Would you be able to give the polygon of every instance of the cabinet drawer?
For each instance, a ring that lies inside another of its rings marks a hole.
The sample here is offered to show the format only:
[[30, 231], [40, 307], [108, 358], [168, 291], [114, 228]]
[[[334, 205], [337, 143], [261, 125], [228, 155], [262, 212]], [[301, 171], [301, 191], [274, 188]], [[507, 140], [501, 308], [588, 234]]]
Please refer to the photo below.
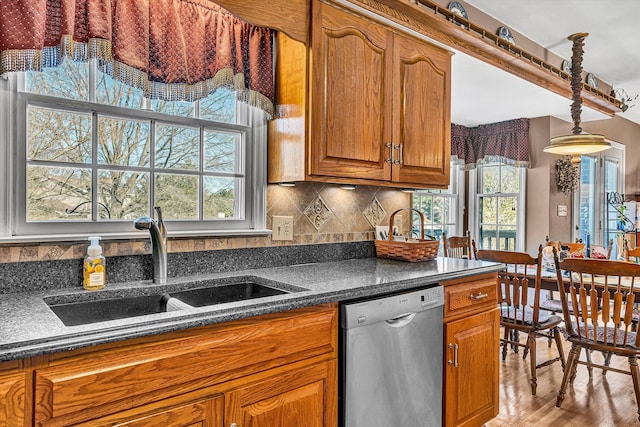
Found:
[[445, 285], [445, 310], [444, 315], [445, 317], [457, 315], [469, 312], [475, 312], [483, 309], [496, 307], [498, 302], [497, 293], [497, 275], [490, 275], [479, 279], [448, 286]]
[[[277, 313], [147, 338], [96, 347], [96, 351], [79, 351], [68, 357], [53, 361], [48, 367], [37, 369], [35, 378], [36, 422], [45, 425], [61, 425], [104, 415], [200, 388], [220, 383], [311, 357], [326, 354], [336, 354], [337, 338], [337, 304], [326, 304], [282, 313]], [[63, 416], [55, 422], [47, 421]]]

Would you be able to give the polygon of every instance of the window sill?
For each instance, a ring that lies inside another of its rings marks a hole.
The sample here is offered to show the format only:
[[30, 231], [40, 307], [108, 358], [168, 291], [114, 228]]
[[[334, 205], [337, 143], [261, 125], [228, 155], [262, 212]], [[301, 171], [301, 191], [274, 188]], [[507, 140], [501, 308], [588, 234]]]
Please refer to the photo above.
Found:
[[[86, 242], [89, 236], [99, 235], [103, 241], [120, 240], [140, 240], [149, 238], [149, 233], [145, 231], [137, 232], [113, 233], [62, 234], [52, 235], [42, 235], [12, 236], [0, 237], [0, 244], [40, 243], [55, 242]], [[176, 238], [222, 237], [259, 236], [266, 236], [272, 234], [272, 230], [264, 229], [253, 229], [251, 230], [206, 230], [200, 231], [196, 230], [190, 231], [183, 231], [167, 232], [169, 239]]]

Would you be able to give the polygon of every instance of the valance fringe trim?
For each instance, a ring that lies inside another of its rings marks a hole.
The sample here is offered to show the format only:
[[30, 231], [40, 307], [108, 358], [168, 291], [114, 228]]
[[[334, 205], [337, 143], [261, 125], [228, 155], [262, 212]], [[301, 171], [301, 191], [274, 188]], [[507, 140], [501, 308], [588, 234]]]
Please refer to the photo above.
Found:
[[274, 115], [274, 106], [272, 101], [261, 93], [246, 88], [244, 75], [240, 73], [234, 74], [231, 68], [220, 69], [213, 78], [193, 84], [179, 83], [166, 83], [150, 81], [146, 73], [142, 71], [117, 61], [113, 61], [110, 41], [102, 39], [90, 39], [88, 43], [76, 42], [69, 36], [64, 36], [59, 45], [45, 48], [41, 50], [9, 50], [0, 52], [0, 76], [9, 72], [22, 71], [40, 71], [48, 67], [59, 67], [66, 58], [81, 62], [85, 62], [91, 59], [97, 59], [98, 68], [113, 78], [135, 88], [143, 91], [145, 97], [152, 99], [160, 99], [166, 101], [183, 101], [192, 102], [203, 98], [223, 87], [235, 91], [238, 100], [254, 107], [262, 109], [270, 120]]
[[521, 168], [529, 168], [531, 162], [525, 161], [519, 161], [503, 156], [487, 156], [472, 163], [465, 164], [464, 159], [460, 159], [457, 155], [452, 155], [451, 160], [457, 165], [463, 166], [463, 170], [468, 171], [475, 169], [477, 166], [482, 165], [494, 163], [499, 163], [510, 166]]

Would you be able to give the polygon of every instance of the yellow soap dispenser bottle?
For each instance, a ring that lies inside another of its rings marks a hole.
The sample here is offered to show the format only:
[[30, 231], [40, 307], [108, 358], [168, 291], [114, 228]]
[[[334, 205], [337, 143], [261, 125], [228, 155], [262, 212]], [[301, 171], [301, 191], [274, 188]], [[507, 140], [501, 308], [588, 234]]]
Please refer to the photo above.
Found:
[[83, 267], [83, 287], [87, 290], [98, 290], [104, 288], [106, 281], [106, 260], [102, 253], [102, 248], [99, 244], [100, 237], [92, 236], [87, 239], [91, 242], [87, 250], [87, 254], [84, 260]]

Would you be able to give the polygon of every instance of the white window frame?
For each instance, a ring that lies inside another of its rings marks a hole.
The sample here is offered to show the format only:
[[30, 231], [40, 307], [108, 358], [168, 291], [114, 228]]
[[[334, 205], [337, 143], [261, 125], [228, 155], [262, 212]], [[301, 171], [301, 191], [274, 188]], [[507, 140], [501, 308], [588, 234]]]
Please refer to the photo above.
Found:
[[[133, 228], [133, 221], [106, 221], [94, 222], [88, 221], [27, 223], [25, 212], [26, 182], [24, 178], [26, 169], [26, 104], [53, 106], [57, 103], [65, 109], [88, 111], [87, 106], [92, 110], [108, 115], [111, 111], [122, 117], [122, 108], [109, 105], [62, 99], [41, 95], [19, 92], [19, 88], [24, 86], [24, 73], [10, 73], [0, 79], [0, 169], [0, 242], [65, 241], [86, 240], [87, 236], [96, 234], [112, 239], [140, 238], [142, 233]], [[242, 102], [237, 102], [237, 116], [240, 123], [248, 123], [248, 126], [221, 123], [169, 115], [171, 122], [178, 125], [199, 126], [203, 125], [210, 129], [240, 132], [244, 141], [245, 156], [244, 181], [245, 190], [240, 205], [245, 205], [240, 219], [223, 219], [196, 221], [165, 221], [169, 236], [268, 235], [272, 232], [266, 229], [267, 141], [267, 125], [263, 112]], [[164, 121], [168, 115], [144, 110], [131, 110], [131, 115], [125, 117]]]
[[[479, 213], [480, 197], [484, 195], [479, 190], [479, 171], [482, 165], [479, 165], [469, 172], [469, 226], [472, 239], [479, 243], [480, 235], [479, 237], [480, 222]], [[518, 167], [519, 181], [519, 190], [516, 201], [517, 205], [516, 226], [516, 251], [525, 251], [526, 191], [527, 180], [526, 177], [526, 168]], [[480, 248], [480, 242], [477, 247]]]
[[[465, 193], [465, 172], [463, 166], [457, 164], [451, 161], [450, 172], [450, 183], [447, 189], [448, 193], [430, 193], [430, 190], [419, 190], [414, 193], [413, 198], [418, 197], [422, 194], [434, 194], [432, 196], [449, 198], [453, 200], [450, 211], [450, 215], [453, 215], [453, 220], [444, 224], [447, 229], [450, 236], [456, 235], [461, 236], [465, 233], [462, 227], [464, 219]], [[430, 224], [425, 224], [425, 228]]]

